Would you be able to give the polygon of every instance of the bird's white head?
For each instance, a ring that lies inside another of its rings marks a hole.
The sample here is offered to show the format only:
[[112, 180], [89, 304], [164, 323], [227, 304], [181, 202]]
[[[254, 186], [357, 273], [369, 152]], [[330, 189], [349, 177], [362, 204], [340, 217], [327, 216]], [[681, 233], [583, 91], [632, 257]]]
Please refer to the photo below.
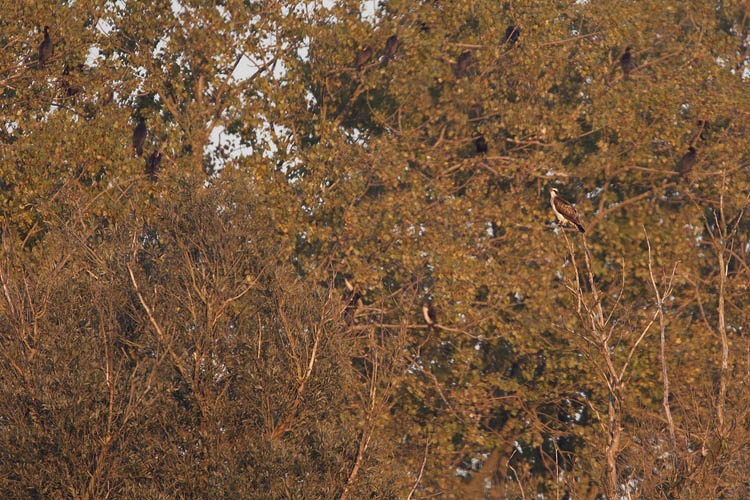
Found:
[[553, 187], [553, 188], [550, 189], [550, 195], [553, 199], [558, 196], [559, 196], [559, 192], [558, 189]]

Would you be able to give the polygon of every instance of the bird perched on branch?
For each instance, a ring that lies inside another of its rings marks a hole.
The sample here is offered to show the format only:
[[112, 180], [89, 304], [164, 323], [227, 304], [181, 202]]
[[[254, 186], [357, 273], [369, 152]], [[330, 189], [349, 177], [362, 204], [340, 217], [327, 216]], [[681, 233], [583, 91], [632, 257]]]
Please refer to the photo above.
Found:
[[48, 61], [53, 54], [54, 50], [53, 44], [49, 34], [49, 26], [44, 26], [43, 33], [44, 31], [44, 38], [39, 47], [39, 62], [42, 67], [44, 67], [46, 62]]
[[148, 130], [143, 121], [139, 121], [139, 122], [134, 129], [133, 134], [133, 146], [135, 154], [140, 157], [143, 152], [143, 147], [148, 131]]
[[506, 27], [505, 38], [505, 43], [508, 43], [512, 45], [516, 43], [519, 38], [520, 34], [520, 27], [515, 25], [510, 25]]
[[560, 197], [559, 192], [557, 188], [550, 188], [550, 199], [553, 210], [557, 218], [562, 225], [569, 223], [577, 227], [578, 231], [585, 234], [585, 230], [582, 224], [579, 215], [575, 207], [569, 202]]
[[383, 63], [386, 64], [394, 57], [399, 47], [400, 43], [398, 39], [397, 35], [394, 34], [386, 40], [385, 49], [383, 59]]
[[488, 151], [488, 144], [484, 136], [485, 135], [480, 134], [474, 141], [475, 148], [477, 154], [486, 154]]
[[629, 45], [625, 50], [625, 51], [621, 56], [619, 60], [623, 73], [623, 78], [628, 81], [629, 75], [633, 67], [633, 61], [631, 53], [631, 48]]
[[460, 54], [458, 58], [455, 73], [457, 78], [464, 76], [471, 62], [471, 57], [472, 51], [467, 49]]
[[694, 146], [690, 146], [687, 153], [681, 158], [676, 167], [676, 170], [684, 177], [688, 176], [692, 170], [692, 168], [696, 161], [697, 157], [697, 152]]
[[146, 166], [146, 172], [152, 182], [155, 182], [157, 179], [157, 175], [159, 167], [162, 157], [162, 152], [156, 149], [152, 154], [147, 161]]
[[367, 46], [362, 47], [357, 54], [355, 64], [357, 71], [360, 71], [363, 66], [369, 62], [371, 58], [373, 53], [373, 48], [369, 45], [365, 45]]

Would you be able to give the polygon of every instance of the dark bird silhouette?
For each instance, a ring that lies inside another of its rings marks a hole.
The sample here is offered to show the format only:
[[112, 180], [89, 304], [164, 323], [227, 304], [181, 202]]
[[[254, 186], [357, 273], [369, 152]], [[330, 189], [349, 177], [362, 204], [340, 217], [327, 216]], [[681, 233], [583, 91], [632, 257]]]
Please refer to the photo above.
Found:
[[345, 305], [345, 316], [350, 320], [354, 319], [354, 316], [358, 308], [363, 307], [363, 296], [355, 286], [344, 276], [344, 283], [347, 290], [343, 297]]
[[143, 148], [145, 140], [147, 136], [148, 130], [144, 123], [140, 120], [134, 129], [133, 134], [133, 148], [136, 155], [140, 157], [143, 153]]
[[367, 46], [362, 47], [357, 54], [355, 65], [358, 72], [363, 66], [369, 62], [371, 58], [373, 53], [373, 48], [369, 45], [365, 45]]
[[488, 151], [488, 145], [483, 135], [481, 135], [475, 139], [474, 140], [474, 144], [476, 149], [476, 153], [479, 154], [486, 154]]
[[631, 52], [631, 48], [629, 45], [625, 50], [625, 51], [621, 56], [619, 61], [623, 72], [623, 76], [625, 80], [629, 79], [629, 75], [634, 66], [632, 57]]
[[384, 64], [387, 64], [395, 55], [399, 47], [400, 43], [398, 39], [397, 35], [394, 34], [386, 40], [385, 48], [383, 60]]
[[46, 62], [48, 61], [53, 54], [54, 49], [52, 41], [49, 34], [49, 27], [45, 25], [43, 30], [44, 34], [44, 38], [39, 47], [39, 62], [42, 67], [44, 67]]
[[697, 157], [697, 153], [696, 149], [692, 146], [690, 146], [687, 153], [681, 158], [676, 167], [677, 172], [684, 177], [688, 176], [692, 170], [692, 168], [696, 161]]
[[512, 45], [517, 42], [520, 35], [520, 26], [510, 25], [506, 27], [505, 38], [505, 43], [509, 43]]
[[70, 75], [71, 72], [69, 66], [65, 65], [63, 71], [63, 77], [59, 79], [60, 86], [63, 90], [66, 98], [71, 98], [79, 94], [82, 89], [71, 84]]
[[437, 314], [431, 302], [426, 302], [422, 307], [422, 313], [426, 323], [430, 328], [434, 328], [437, 324]]
[[146, 166], [146, 172], [152, 182], [156, 182], [157, 178], [158, 169], [162, 158], [162, 154], [160, 150], [155, 150], [152, 154], [147, 161]]
[[457, 78], [464, 76], [471, 62], [471, 50], [467, 49], [460, 54], [458, 58], [455, 73]]

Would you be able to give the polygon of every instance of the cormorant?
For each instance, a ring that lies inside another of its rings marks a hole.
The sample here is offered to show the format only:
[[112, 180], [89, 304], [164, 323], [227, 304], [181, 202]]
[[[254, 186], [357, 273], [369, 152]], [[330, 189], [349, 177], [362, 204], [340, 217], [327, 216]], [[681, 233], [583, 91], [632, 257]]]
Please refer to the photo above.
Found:
[[623, 72], [623, 76], [625, 80], [627, 80], [631, 71], [633, 68], [633, 61], [631, 53], [631, 47], [629, 46], [625, 48], [625, 52], [621, 55], [620, 60], [620, 64]]
[[44, 39], [41, 43], [39, 47], [39, 61], [41, 66], [43, 67], [47, 61], [52, 55], [54, 50], [52, 41], [49, 34], [49, 27], [45, 25], [43, 30], [44, 34]]
[[676, 169], [683, 177], [687, 177], [690, 173], [694, 164], [695, 164], [697, 157], [697, 152], [694, 146], [690, 146], [687, 153], [681, 158], [677, 165]]
[[477, 154], [484, 154], [488, 152], [488, 145], [483, 135], [481, 135], [475, 139], [474, 142]]
[[133, 134], [133, 147], [136, 155], [141, 156], [143, 152], [143, 147], [148, 131], [147, 127], [145, 125], [141, 120], [134, 129]]
[[393, 34], [395, 35], [390, 36], [386, 41], [383, 62], [387, 64], [395, 55], [399, 47], [400, 43], [398, 39], [397, 35]]
[[510, 25], [506, 27], [505, 38], [505, 43], [509, 43], [512, 45], [516, 43], [520, 35], [521, 30], [519, 26]]

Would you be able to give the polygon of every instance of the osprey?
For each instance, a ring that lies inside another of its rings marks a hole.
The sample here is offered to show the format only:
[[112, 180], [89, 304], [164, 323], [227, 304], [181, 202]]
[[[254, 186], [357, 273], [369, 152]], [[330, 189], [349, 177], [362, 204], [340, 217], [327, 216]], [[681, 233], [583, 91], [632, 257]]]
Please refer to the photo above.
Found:
[[585, 231], [577, 211], [573, 205], [559, 196], [559, 192], [557, 188], [550, 188], [550, 200], [554, 213], [561, 224], [570, 223], [576, 226], [579, 232], [584, 233]]

